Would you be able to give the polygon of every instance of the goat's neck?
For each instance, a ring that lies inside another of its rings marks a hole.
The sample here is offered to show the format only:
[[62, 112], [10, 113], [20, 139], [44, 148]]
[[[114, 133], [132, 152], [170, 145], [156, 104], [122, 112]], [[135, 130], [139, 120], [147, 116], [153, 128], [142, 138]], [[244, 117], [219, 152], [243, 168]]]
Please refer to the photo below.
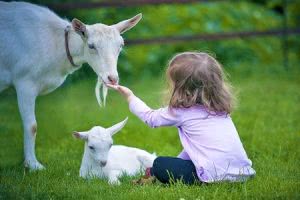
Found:
[[69, 33], [68, 44], [69, 42], [69, 50], [72, 57], [73, 61], [76, 65], [81, 66], [84, 62], [85, 64], [84, 55], [84, 42], [82, 38], [73, 30], [70, 30]]

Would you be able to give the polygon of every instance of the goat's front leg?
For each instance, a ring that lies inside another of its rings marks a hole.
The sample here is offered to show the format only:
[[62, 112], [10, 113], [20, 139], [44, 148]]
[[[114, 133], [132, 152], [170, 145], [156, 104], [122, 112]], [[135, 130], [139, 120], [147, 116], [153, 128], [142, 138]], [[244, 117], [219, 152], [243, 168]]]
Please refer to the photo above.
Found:
[[121, 177], [122, 172], [118, 170], [113, 170], [109, 172], [109, 175], [108, 180], [109, 184], [114, 185], [120, 185], [121, 183], [119, 180], [120, 175]]
[[29, 168], [31, 170], [40, 170], [44, 168], [42, 164], [40, 164], [36, 158], [35, 151], [35, 141], [37, 130], [37, 125], [35, 115], [35, 102], [37, 95], [34, 85], [29, 86], [28, 84], [24, 83], [17, 87], [16, 88], [18, 100], [18, 104], [21, 117], [23, 122], [24, 136], [24, 148], [25, 162], [25, 166]]

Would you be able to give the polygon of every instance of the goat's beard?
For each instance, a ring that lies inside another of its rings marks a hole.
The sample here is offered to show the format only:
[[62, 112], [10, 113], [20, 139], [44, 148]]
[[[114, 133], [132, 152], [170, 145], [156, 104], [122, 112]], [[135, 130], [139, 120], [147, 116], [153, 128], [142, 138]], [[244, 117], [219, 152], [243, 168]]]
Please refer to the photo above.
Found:
[[[104, 83], [100, 77], [98, 77], [98, 79], [95, 89], [95, 93], [97, 101], [100, 107], [104, 107], [106, 104], [106, 100], [108, 89], [106, 85]], [[102, 94], [101, 96], [100, 91], [102, 88]]]

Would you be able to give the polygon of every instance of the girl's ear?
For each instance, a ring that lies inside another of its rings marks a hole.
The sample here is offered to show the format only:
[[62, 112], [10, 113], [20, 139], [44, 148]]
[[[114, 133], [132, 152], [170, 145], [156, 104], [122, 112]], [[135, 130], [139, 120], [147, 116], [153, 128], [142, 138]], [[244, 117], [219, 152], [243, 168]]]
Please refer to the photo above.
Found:
[[126, 119], [121, 122], [118, 122], [120, 123], [114, 125], [109, 128], [106, 129], [111, 135], [112, 136], [124, 127], [128, 119], [128, 116]]
[[74, 137], [78, 139], [81, 139], [87, 141], [88, 139], [88, 132], [80, 132], [74, 131], [73, 134]]

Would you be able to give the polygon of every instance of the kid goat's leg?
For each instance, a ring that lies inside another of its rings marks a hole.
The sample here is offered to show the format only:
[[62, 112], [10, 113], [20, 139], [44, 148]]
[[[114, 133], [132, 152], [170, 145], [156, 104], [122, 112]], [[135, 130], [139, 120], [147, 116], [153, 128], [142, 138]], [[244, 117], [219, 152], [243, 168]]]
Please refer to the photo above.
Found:
[[122, 173], [121, 171], [117, 170], [111, 170], [109, 173], [108, 180], [109, 184], [116, 185], [120, 185], [121, 183], [118, 178], [119, 178], [119, 177]]
[[35, 88], [25, 83], [22, 84], [20, 84], [20, 87], [16, 87], [17, 94], [18, 100], [18, 104], [21, 117], [23, 122], [24, 136], [24, 148], [25, 162], [25, 166], [32, 170], [39, 170], [45, 168], [37, 161], [35, 153], [35, 140], [37, 131], [37, 127], [35, 115], [35, 102], [37, 95]]

